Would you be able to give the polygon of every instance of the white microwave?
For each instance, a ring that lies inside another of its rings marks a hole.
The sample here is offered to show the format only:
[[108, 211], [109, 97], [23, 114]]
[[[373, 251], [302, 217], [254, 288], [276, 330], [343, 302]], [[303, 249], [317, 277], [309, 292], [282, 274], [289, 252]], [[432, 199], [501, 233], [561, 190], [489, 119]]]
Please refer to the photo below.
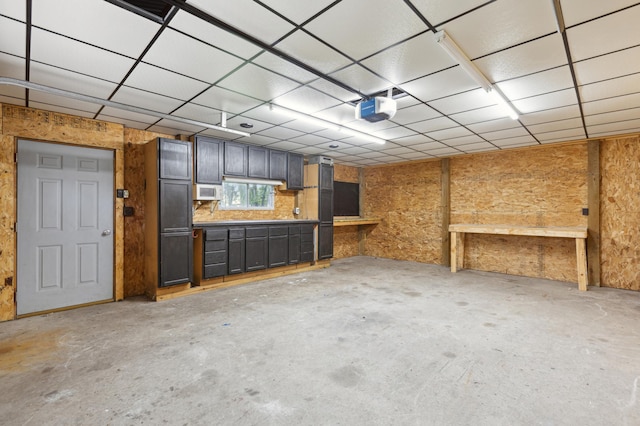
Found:
[[222, 196], [222, 185], [200, 184], [193, 184], [193, 199], [198, 201], [221, 200]]

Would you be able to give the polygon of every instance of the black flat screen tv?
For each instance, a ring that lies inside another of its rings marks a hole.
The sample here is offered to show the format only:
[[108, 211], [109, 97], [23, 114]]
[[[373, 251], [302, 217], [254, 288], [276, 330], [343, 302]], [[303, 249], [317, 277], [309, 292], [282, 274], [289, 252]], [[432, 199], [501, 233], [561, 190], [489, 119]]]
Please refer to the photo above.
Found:
[[334, 181], [334, 207], [333, 212], [334, 216], [359, 216], [359, 183], [353, 183]]

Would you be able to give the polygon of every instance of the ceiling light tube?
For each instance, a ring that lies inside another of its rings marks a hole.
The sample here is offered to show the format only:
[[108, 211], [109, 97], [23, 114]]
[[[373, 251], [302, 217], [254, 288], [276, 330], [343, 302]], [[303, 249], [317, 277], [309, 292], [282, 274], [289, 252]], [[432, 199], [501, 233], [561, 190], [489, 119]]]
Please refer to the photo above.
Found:
[[488, 93], [496, 103], [500, 106], [504, 113], [514, 120], [517, 120], [519, 117], [518, 113], [515, 110], [497, 90], [493, 86]]
[[385, 144], [386, 140], [374, 136], [367, 133], [363, 132], [323, 119], [319, 118], [283, 107], [274, 104], [270, 104], [270, 109], [275, 112], [293, 119], [300, 120], [304, 122], [328, 129], [345, 133], [351, 136], [358, 137], [373, 143], [381, 144]]
[[471, 61], [468, 57], [445, 31], [443, 30], [436, 33], [436, 38], [438, 43], [465, 71], [479, 85], [488, 93], [491, 89], [491, 84], [487, 79]]

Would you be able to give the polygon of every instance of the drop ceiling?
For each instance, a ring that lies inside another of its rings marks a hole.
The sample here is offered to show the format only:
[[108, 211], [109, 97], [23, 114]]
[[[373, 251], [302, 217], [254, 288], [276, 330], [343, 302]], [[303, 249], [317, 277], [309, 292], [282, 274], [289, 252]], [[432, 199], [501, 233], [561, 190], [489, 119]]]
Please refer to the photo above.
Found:
[[[319, 0], [311, 2], [294, 0], [164, 0], [171, 8], [164, 21], [150, 19], [103, 0], [0, 0], [0, 75], [166, 114], [165, 118], [9, 85], [0, 85], [0, 102], [38, 108], [120, 123], [128, 127], [172, 134], [205, 135], [313, 155], [328, 155], [341, 165], [366, 166], [640, 132], [640, 1], [559, 0], [564, 28], [561, 33], [553, 0]], [[498, 88], [520, 115], [518, 121], [507, 118], [466, 72], [437, 44], [435, 32], [444, 29], [488, 80]], [[354, 102], [393, 87], [407, 94], [397, 99], [398, 111], [392, 119], [374, 123], [355, 120]], [[383, 146], [326, 126], [276, 114], [271, 103], [368, 133], [387, 141]], [[184, 119], [215, 125], [225, 125], [230, 129], [250, 132], [246, 137], [188, 123]], [[245, 123], [254, 126], [248, 130], [240, 126]]]

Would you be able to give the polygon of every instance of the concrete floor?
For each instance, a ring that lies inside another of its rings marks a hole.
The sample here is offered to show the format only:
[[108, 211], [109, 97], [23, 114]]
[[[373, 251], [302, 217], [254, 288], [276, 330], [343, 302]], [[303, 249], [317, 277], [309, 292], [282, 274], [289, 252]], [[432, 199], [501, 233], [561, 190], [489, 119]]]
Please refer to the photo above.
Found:
[[574, 284], [464, 270], [454, 275], [439, 266], [364, 257], [335, 260], [330, 268], [214, 291], [158, 303], [134, 299], [0, 324], [0, 424], [15, 425], [158, 425], [412, 425], [640, 425], [640, 293], [600, 288], [581, 293]]

